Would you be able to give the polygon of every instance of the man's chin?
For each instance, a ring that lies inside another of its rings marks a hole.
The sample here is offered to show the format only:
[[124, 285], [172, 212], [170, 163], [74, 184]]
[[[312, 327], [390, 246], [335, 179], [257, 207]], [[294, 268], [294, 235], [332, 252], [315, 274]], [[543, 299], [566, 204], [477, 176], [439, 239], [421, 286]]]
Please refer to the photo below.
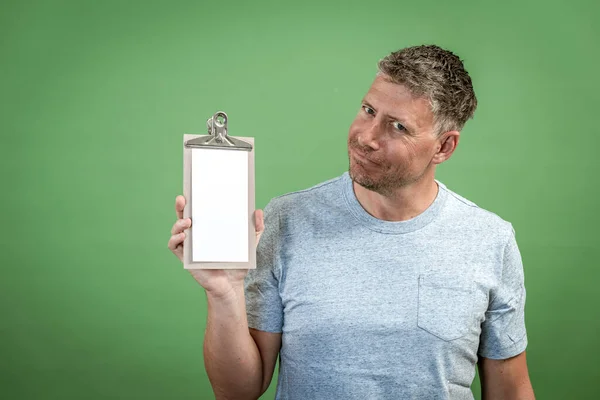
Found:
[[352, 181], [365, 188], [366, 189], [373, 191], [378, 191], [379, 185], [371, 179], [359, 173], [358, 174], [354, 173], [353, 172], [351, 168], [349, 170], [349, 175]]
[[369, 177], [361, 173], [353, 173], [352, 168], [349, 168], [349, 175], [352, 181], [364, 188], [370, 191], [386, 196], [390, 194], [393, 190], [390, 185], [386, 185], [385, 183], [380, 181], [376, 181]]

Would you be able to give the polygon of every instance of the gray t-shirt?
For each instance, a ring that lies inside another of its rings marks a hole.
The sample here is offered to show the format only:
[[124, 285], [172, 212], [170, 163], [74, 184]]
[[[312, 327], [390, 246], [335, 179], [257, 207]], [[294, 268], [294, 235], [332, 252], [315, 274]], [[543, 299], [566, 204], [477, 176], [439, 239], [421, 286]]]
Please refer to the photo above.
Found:
[[412, 220], [397, 222], [379, 220], [366, 212], [355, 197], [351, 179], [347, 173], [309, 189], [276, 197], [265, 208], [265, 229], [257, 250], [257, 269], [250, 271], [246, 280], [246, 301], [249, 326], [262, 331], [282, 332], [282, 346], [276, 399], [361, 399], [474, 399], [470, 389], [478, 357], [505, 359], [523, 352], [527, 344], [524, 316], [525, 293], [522, 262], [511, 224], [454, 193], [438, 181], [438, 196], [429, 208]]

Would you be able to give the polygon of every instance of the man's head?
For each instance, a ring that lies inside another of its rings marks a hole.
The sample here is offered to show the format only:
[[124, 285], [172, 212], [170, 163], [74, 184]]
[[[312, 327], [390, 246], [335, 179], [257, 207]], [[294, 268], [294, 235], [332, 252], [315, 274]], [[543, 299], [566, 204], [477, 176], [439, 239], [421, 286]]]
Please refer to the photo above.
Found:
[[379, 71], [370, 89], [364, 98], [359, 112], [351, 126], [348, 140], [350, 164], [350, 174], [355, 181], [368, 189], [384, 194], [391, 193], [394, 189], [409, 185], [425, 176], [433, 178], [435, 166], [449, 158], [456, 147], [463, 125], [473, 116], [477, 103], [470, 78], [459, 58], [452, 53], [436, 46], [417, 46], [403, 49], [390, 54], [379, 62]]

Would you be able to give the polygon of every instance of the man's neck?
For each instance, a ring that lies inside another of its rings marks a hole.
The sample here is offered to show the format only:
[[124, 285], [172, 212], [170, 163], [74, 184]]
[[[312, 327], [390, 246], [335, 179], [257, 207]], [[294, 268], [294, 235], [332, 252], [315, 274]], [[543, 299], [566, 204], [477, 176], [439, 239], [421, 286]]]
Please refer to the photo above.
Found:
[[396, 189], [391, 195], [385, 196], [367, 189], [354, 182], [353, 183], [354, 192], [360, 204], [368, 213], [376, 218], [387, 221], [405, 221], [414, 218], [426, 210], [434, 201], [437, 196], [439, 190], [438, 185], [433, 176], [428, 177], [424, 176], [419, 181], [415, 182], [410, 185]]

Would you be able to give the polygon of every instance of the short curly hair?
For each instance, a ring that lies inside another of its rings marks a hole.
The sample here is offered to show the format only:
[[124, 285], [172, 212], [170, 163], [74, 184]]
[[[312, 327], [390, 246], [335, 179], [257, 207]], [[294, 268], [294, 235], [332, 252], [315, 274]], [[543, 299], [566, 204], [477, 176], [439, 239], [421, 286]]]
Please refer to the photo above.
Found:
[[477, 101], [471, 79], [459, 57], [453, 53], [434, 45], [421, 45], [406, 48], [393, 52], [378, 62], [379, 72], [395, 83], [404, 85], [416, 96], [423, 96], [429, 99], [435, 123], [435, 129], [438, 135], [448, 131], [455, 130], [460, 131], [468, 120], [472, 118], [477, 106]]

